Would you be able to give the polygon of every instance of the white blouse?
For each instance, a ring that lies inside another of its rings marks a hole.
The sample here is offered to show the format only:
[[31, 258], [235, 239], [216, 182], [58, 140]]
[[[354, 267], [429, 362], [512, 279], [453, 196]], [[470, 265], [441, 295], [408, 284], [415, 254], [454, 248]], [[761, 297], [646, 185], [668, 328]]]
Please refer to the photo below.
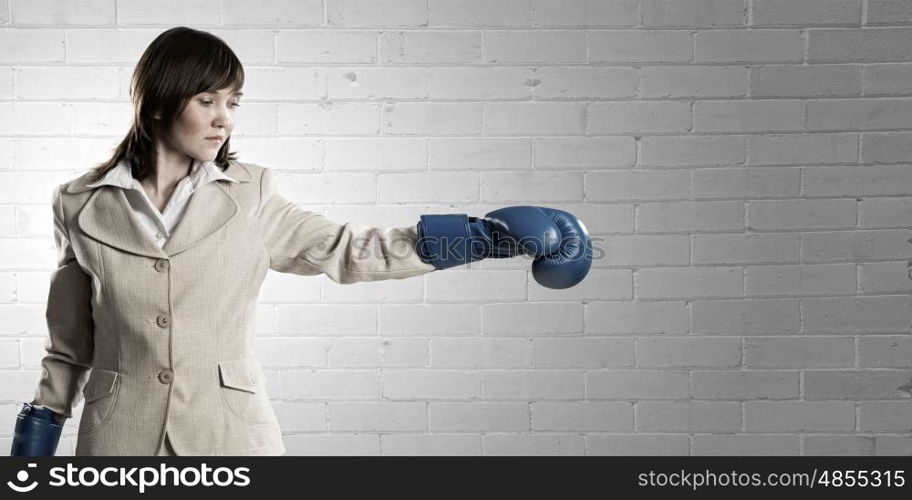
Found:
[[107, 184], [123, 188], [134, 213], [150, 236], [162, 248], [183, 215], [190, 197], [195, 191], [207, 183], [222, 179], [238, 182], [226, 175], [214, 162], [197, 160], [193, 158], [190, 174], [179, 181], [162, 212], [157, 209], [139, 182], [133, 177], [128, 163], [123, 159], [100, 180], [87, 186], [93, 187]]

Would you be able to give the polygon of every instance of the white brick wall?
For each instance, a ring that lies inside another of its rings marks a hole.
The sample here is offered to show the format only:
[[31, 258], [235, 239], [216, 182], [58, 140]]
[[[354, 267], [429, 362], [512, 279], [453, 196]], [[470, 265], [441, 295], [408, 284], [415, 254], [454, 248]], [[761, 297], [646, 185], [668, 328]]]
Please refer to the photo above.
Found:
[[[140, 53], [159, 32], [179, 24], [210, 31], [227, 40], [246, 66], [246, 96], [233, 143], [243, 159], [279, 169], [287, 196], [336, 220], [388, 226], [413, 225], [421, 213], [467, 213], [478, 216], [507, 204], [538, 204], [569, 210], [582, 218], [593, 236], [596, 260], [587, 281], [567, 291], [544, 290], [529, 276], [529, 259], [491, 260], [403, 281], [338, 285], [328, 280], [270, 273], [259, 298], [258, 351], [290, 454], [912, 455], [912, 296], [912, 49], [912, 2], [900, 0], [218, 0], [86, 1], [0, 0], [0, 292], [0, 414], [7, 416], [0, 447], [9, 447], [16, 403], [32, 397], [43, 352], [44, 302], [54, 256], [49, 199], [51, 189], [104, 158], [130, 125], [129, 78]], [[59, 454], [71, 454], [78, 418], [68, 422]]]

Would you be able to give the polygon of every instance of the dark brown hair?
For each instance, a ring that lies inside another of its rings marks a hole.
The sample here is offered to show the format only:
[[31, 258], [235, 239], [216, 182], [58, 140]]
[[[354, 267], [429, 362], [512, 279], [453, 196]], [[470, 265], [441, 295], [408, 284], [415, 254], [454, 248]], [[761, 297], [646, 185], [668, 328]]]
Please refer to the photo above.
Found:
[[[139, 60], [133, 72], [130, 89], [133, 106], [133, 125], [107, 161], [91, 169], [93, 179], [97, 181], [123, 159], [129, 161], [134, 179], [141, 180], [154, 172], [157, 158], [156, 145], [158, 138], [165, 137], [192, 97], [201, 92], [213, 92], [225, 88], [240, 90], [244, 84], [244, 71], [241, 63], [232, 50], [222, 39], [210, 33], [181, 26], [164, 31], [152, 41]], [[213, 162], [223, 170], [227, 168], [229, 160], [237, 160], [236, 152], [229, 153], [230, 137], [224, 141]]]

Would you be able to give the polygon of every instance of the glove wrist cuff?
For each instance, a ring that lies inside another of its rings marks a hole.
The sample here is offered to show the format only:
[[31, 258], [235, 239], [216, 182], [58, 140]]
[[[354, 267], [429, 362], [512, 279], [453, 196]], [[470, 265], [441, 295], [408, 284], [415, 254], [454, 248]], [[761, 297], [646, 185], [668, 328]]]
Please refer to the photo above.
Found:
[[18, 415], [14, 431], [11, 453], [12, 456], [54, 456], [64, 425], [56, 423], [56, 414], [51, 409], [34, 405], [30, 403], [24, 403], [22, 408]]
[[483, 220], [463, 214], [431, 214], [421, 215], [418, 225], [418, 237], [417, 248], [418, 254], [422, 261], [432, 264], [438, 269], [444, 269], [479, 260], [484, 256], [473, 254], [471, 240], [476, 225], [483, 225]]

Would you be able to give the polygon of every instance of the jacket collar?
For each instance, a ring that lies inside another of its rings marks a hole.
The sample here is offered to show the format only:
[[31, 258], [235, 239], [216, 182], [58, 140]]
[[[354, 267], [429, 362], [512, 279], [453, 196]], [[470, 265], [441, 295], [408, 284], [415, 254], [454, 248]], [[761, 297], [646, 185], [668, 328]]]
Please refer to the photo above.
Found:
[[168, 258], [190, 248], [199, 241], [214, 233], [228, 222], [238, 212], [238, 204], [227, 188], [225, 182], [214, 182], [219, 180], [243, 183], [251, 181], [252, 177], [248, 168], [242, 163], [232, 160], [223, 174], [225, 178], [218, 178], [199, 186], [187, 202], [186, 210], [164, 247], [160, 248], [148, 235], [133, 211], [120, 184], [126, 179], [113, 171], [97, 182], [88, 182], [89, 174], [85, 174], [68, 184], [67, 191], [72, 193], [94, 190], [77, 217], [77, 223], [83, 232], [101, 242], [128, 252], [155, 258]]
[[[123, 161], [98, 181], [92, 182], [90, 173], [86, 173], [68, 183], [65, 190], [70, 193], [77, 193], [87, 191], [108, 184], [129, 188], [129, 184], [123, 185], [124, 176], [120, 172], [125, 169], [132, 179], [132, 174]], [[230, 160], [229, 165], [224, 171], [212, 162], [204, 162], [194, 161], [193, 169], [200, 166], [207, 171], [207, 175], [218, 179], [233, 180], [239, 183], [243, 183], [252, 181], [252, 175], [247, 167], [241, 162], [234, 160]]]
[[[212, 161], [201, 161], [192, 157], [190, 172], [188, 176], [195, 190], [204, 184], [218, 180], [225, 180], [236, 183], [239, 181], [227, 175]], [[140, 188], [137, 180], [133, 177], [131, 169], [127, 161], [122, 159], [115, 167], [107, 172], [102, 178], [95, 182], [89, 184], [85, 184], [85, 188], [94, 188], [103, 185], [110, 185], [120, 187], [126, 189], [133, 189]]]

